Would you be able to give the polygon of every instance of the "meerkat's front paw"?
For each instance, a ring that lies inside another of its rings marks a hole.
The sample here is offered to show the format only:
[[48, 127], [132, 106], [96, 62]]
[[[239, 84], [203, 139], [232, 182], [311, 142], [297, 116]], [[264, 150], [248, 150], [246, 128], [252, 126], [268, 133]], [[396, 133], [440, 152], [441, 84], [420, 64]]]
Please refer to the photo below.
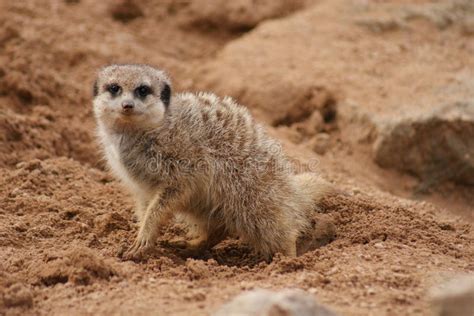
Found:
[[172, 239], [166, 242], [166, 244], [174, 248], [183, 249], [199, 249], [204, 248], [207, 241], [207, 238], [203, 237], [197, 237], [190, 240], [187, 240], [183, 238], [178, 238]]
[[188, 241], [185, 239], [181, 237], [178, 237], [176, 238], [164, 241], [163, 242], [164, 245], [168, 247], [180, 249], [183, 249], [188, 247]]
[[174, 250], [178, 252], [180, 256], [187, 257], [197, 257], [201, 255], [205, 251], [207, 247], [206, 238], [199, 237], [191, 240], [187, 240], [183, 238], [176, 238], [164, 242], [164, 246], [174, 248]]
[[146, 256], [154, 246], [156, 244], [151, 240], [153, 239], [149, 238], [140, 234], [139, 235], [134, 242], [131, 247], [127, 250], [123, 256], [123, 259], [128, 260], [138, 261], [143, 260]]

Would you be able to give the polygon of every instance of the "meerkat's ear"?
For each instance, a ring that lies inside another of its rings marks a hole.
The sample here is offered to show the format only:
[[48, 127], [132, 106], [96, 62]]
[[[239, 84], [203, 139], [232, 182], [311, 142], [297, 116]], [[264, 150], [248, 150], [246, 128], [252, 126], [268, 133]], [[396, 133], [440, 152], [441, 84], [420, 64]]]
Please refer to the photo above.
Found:
[[167, 83], [166, 82], [161, 92], [160, 98], [162, 102], [163, 102], [166, 107], [168, 107], [170, 103], [171, 93], [171, 89], [169, 84]]
[[94, 97], [97, 96], [99, 91], [98, 90], [98, 85], [97, 80], [95, 80], [93, 86], [93, 95]]

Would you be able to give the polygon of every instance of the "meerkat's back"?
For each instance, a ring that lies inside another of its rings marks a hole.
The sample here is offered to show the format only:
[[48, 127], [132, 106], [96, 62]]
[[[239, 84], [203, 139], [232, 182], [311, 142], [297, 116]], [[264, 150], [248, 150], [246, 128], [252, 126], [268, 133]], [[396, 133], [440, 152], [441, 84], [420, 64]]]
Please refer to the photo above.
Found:
[[239, 152], [239, 156], [247, 154], [258, 154], [254, 150], [261, 148], [274, 147], [273, 150], [276, 151], [280, 148], [278, 143], [267, 137], [261, 125], [257, 123], [246, 108], [238, 104], [231, 97], [220, 98], [211, 93], [199, 93], [195, 94], [187, 93], [176, 95], [174, 102], [176, 107], [172, 110], [178, 112], [176, 119], [195, 138], [199, 140], [202, 146], [207, 146], [209, 150], [214, 150], [215, 154], [224, 156], [234, 151]]

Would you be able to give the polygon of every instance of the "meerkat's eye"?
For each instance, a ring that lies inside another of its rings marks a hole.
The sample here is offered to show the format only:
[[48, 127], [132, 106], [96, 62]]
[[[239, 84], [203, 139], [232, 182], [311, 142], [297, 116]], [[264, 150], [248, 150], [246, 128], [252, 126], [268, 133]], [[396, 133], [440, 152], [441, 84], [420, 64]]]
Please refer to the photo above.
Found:
[[144, 98], [150, 94], [152, 93], [152, 88], [146, 85], [141, 85], [135, 89], [135, 94], [140, 97], [143, 98]]
[[119, 85], [115, 84], [111, 84], [107, 86], [107, 89], [111, 94], [113, 96], [117, 95], [121, 90], [121, 87]]

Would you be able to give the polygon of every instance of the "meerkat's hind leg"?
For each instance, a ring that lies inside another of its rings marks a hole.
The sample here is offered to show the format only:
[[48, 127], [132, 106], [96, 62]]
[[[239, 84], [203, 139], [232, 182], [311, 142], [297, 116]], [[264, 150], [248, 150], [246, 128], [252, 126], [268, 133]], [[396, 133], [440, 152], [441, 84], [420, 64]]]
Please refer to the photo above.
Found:
[[175, 248], [185, 248], [189, 247], [190, 243], [196, 244], [207, 239], [207, 232], [203, 230], [197, 221], [194, 217], [190, 211], [186, 211], [175, 214], [175, 218], [176, 222], [183, 224], [186, 228], [185, 236], [178, 236], [167, 241], [164, 243]]
[[209, 218], [194, 217], [192, 222], [194, 234], [194, 238], [193, 238], [188, 242], [189, 248], [208, 249], [212, 248], [223, 240], [229, 235], [225, 227], [219, 221], [215, 219]]
[[276, 253], [280, 253], [287, 257], [292, 257], [292, 258], [297, 256], [297, 249], [296, 238], [291, 237], [289, 238], [281, 241], [281, 244], [277, 245], [272, 245], [270, 249], [268, 246], [267, 246], [262, 249], [257, 249], [258, 252], [264, 257], [267, 262], [271, 261], [273, 257]]
[[282, 251], [283, 255], [290, 257], [296, 257], [297, 255], [297, 246], [296, 241], [297, 243], [297, 238], [292, 236], [290, 237], [289, 237], [285, 244], [284, 246], [283, 244]]
[[224, 226], [217, 223], [211, 222], [188, 214], [184, 217], [187, 223], [190, 227], [190, 230], [186, 239], [177, 239], [170, 241], [170, 244], [175, 247], [181, 249], [182, 255], [187, 256], [195, 257], [212, 248], [226, 238], [228, 235], [227, 231]]
[[175, 248], [187, 249], [196, 248], [200, 248], [201, 246], [202, 245], [206, 243], [208, 238], [207, 233], [202, 233], [198, 235], [196, 235], [191, 236], [188, 234], [186, 238], [181, 237], [177, 237], [170, 240], [165, 243]]
[[203, 233], [190, 240], [185, 240], [185, 242], [182, 248], [190, 251], [194, 251], [198, 252], [205, 249], [208, 242], [208, 237], [207, 233]]
[[219, 227], [208, 230], [207, 233], [201, 235], [187, 242], [186, 248], [181, 251], [182, 255], [190, 257], [198, 257], [204, 254], [206, 251], [211, 249], [225, 239], [228, 235], [226, 229], [223, 227]]
[[293, 221], [288, 218], [285, 220], [277, 217], [273, 218], [268, 218], [265, 226], [248, 225], [243, 240], [252, 245], [257, 252], [264, 256], [265, 260], [270, 261], [277, 252], [289, 257], [297, 257], [297, 244], [298, 230]]
[[186, 221], [190, 229], [187, 235], [187, 239], [181, 241], [185, 241], [180, 248], [186, 249], [190, 251], [199, 252], [213, 247], [223, 240], [227, 237], [227, 232], [224, 227], [215, 223], [210, 223], [207, 221], [199, 219], [193, 216], [187, 216]]

